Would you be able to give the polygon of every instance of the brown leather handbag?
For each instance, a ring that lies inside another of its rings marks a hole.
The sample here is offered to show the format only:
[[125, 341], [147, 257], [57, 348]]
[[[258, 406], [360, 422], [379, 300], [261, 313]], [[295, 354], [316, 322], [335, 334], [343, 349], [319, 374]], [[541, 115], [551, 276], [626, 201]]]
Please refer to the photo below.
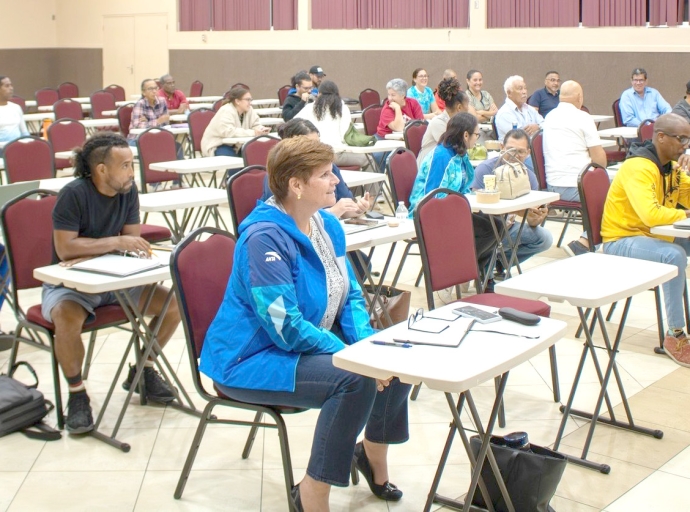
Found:
[[[385, 285], [381, 289], [381, 301], [386, 309], [393, 323], [389, 323], [382, 310], [381, 305], [377, 300], [375, 307], [375, 314], [372, 312], [370, 320], [372, 327], [376, 328], [383, 329], [407, 320], [409, 315], [411, 296], [411, 291], [398, 289]], [[365, 289], [371, 301], [374, 296], [374, 288], [370, 285], [366, 285]], [[375, 320], [379, 318], [378, 322]]]

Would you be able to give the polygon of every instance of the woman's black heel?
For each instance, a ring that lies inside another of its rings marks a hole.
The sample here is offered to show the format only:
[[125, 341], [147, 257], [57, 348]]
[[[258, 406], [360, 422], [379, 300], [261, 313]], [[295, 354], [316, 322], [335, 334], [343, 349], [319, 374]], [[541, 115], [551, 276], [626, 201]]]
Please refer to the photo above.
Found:
[[365, 479], [369, 486], [372, 493], [379, 498], [388, 501], [398, 501], [402, 498], [403, 494], [394, 484], [387, 482], [381, 485], [374, 483], [373, 473], [366, 455], [362, 441], [356, 444], [354, 454], [354, 462], [356, 467]]

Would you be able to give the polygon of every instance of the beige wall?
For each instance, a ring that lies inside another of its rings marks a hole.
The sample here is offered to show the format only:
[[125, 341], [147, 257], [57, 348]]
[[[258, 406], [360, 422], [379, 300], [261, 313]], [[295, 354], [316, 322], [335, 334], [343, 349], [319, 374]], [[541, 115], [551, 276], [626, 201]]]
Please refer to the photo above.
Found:
[[[4, 49], [29, 48], [51, 48], [56, 46], [56, 30], [57, 20], [53, 20], [57, 0], [0, 0], [0, 48]], [[4, 62], [0, 59], [0, 66]]]

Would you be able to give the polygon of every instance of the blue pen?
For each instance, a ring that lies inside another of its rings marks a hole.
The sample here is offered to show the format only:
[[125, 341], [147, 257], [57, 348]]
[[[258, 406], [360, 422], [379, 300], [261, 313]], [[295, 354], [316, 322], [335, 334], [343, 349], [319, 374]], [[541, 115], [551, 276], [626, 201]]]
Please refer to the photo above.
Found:
[[388, 341], [371, 340], [371, 343], [377, 345], [385, 346], [389, 346], [403, 348], [409, 348], [413, 347], [413, 345], [409, 343], [400, 343], [389, 341]]

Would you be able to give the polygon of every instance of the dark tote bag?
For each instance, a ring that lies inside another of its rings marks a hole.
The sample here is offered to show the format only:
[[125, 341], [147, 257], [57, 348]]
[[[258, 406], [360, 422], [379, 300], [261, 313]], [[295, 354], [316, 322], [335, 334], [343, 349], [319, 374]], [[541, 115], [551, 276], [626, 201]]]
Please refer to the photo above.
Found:
[[[532, 444], [529, 452], [505, 446], [504, 437], [492, 436], [491, 448], [516, 512], [554, 512], [549, 503], [555, 493], [567, 464], [565, 457], [560, 453]], [[481, 473], [496, 512], [504, 512], [508, 510], [490, 466], [489, 461], [485, 460]], [[470, 438], [472, 452], [477, 458], [482, 443], [478, 435]], [[486, 504], [478, 486], [472, 500], [473, 505], [486, 508]]]

